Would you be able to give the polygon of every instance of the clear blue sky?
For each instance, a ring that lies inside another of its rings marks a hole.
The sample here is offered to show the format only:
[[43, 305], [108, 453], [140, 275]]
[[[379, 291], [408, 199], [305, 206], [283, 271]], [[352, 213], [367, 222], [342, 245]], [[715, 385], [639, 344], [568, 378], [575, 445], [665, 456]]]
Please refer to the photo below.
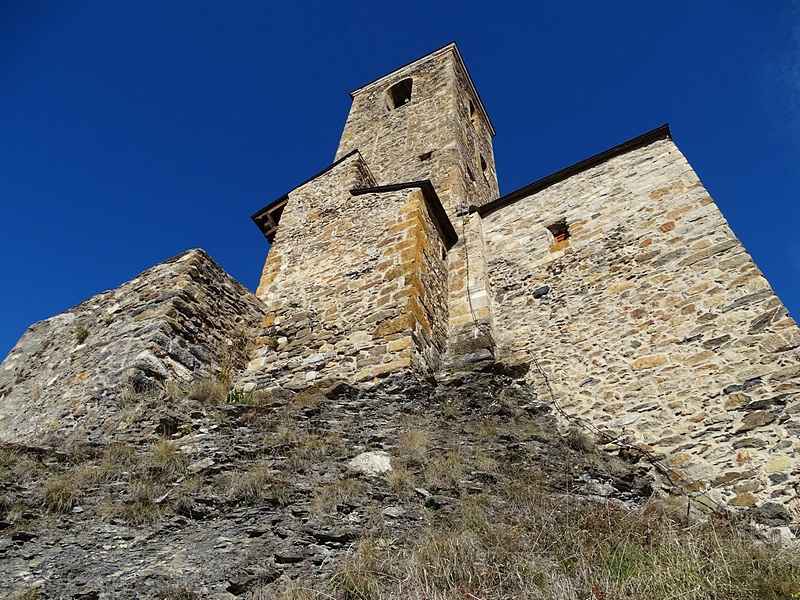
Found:
[[255, 288], [268, 245], [248, 216], [331, 163], [349, 106], [348, 92], [451, 41], [457, 42], [497, 131], [495, 150], [502, 194], [508, 192], [669, 121], [676, 141], [758, 264], [795, 317], [800, 311], [800, 2], [785, 0], [487, 2], [483, 1], [309, 2], [136, 0], [68, 1], [6, 0], [0, 6], [0, 359], [31, 324], [63, 311], [190, 247], [202, 247], [247, 287]]

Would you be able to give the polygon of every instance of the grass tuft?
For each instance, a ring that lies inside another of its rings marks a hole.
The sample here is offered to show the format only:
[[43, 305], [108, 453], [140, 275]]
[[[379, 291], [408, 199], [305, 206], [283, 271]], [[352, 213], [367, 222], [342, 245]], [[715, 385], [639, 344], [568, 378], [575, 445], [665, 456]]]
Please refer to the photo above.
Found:
[[193, 383], [187, 396], [191, 399], [210, 404], [224, 404], [227, 402], [230, 389], [229, 385], [222, 381], [215, 379], [204, 379]]
[[67, 473], [58, 475], [46, 483], [43, 492], [43, 499], [45, 507], [49, 510], [55, 512], [67, 512], [77, 505], [83, 495], [76, 476], [70, 473]]

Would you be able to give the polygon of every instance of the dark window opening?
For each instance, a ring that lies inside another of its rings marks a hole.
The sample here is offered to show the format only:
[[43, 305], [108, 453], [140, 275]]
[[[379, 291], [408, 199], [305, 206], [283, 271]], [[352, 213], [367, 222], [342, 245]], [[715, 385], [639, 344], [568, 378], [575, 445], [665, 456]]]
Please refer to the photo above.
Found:
[[427, 161], [431, 158], [432, 154], [433, 151], [429, 151], [422, 154], [418, 157], [421, 162]]
[[568, 226], [565, 219], [561, 220], [546, 227], [552, 233], [555, 244], [566, 241], [569, 237], [569, 233]]
[[410, 102], [412, 91], [412, 78], [407, 78], [393, 85], [388, 91], [388, 96], [387, 100], [389, 110], [394, 110]]
[[486, 161], [482, 155], [479, 155], [480, 166], [483, 173], [485, 174], [487, 170], [488, 166]]
[[471, 169], [467, 166], [466, 169], [469, 177], [471, 181], [475, 182], [475, 177]]
[[478, 128], [477, 111], [472, 101], [469, 99], [469, 104], [470, 120], [474, 128], [477, 130]]

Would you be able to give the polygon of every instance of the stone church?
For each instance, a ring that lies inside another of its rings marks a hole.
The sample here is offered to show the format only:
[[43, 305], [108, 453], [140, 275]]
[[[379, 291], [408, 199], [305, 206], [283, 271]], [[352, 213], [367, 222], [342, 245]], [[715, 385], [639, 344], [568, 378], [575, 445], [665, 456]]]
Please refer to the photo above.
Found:
[[334, 374], [360, 382], [409, 368], [423, 375], [468, 368], [486, 362], [529, 367], [528, 378], [550, 388], [562, 409], [649, 453], [663, 455], [668, 469], [692, 489], [713, 490], [720, 500], [739, 507], [771, 501], [794, 508], [800, 407], [800, 332], [663, 126], [500, 197], [492, 148], [494, 128], [455, 44], [450, 44], [352, 92], [352, 106], [332, 165], [252, 216], [272, 244], [257, 293], [269, 311], [248, 376], [259, 385], [301, 386]]
[[[80, 431], [88, 419], [112, 422], [106, 409], [113, 386], [127, 377], [191, 380], [217, 371], [225, 364], [242, 364], [235, 376], [239, 390], [298, 390], [335, 381], [367, 386], [383, 377], [409, 373], [432, 381], [476, 369], [496, 369], [526, 380], [567, 419], [585, 424], [608, 442], [605, 449], [642, 452], [658, 463], [671, 484], [717, 505], [763, 508], [783, 524], [798, 521], [796, 450], [800, 447], [800, 330], [733, 232], [671, 137], [669, 127], [662, 126], [500, 197], [491, 140], [495, 130], [455, 44], [449, 44], [352, 92], [352, 104], [333, 164], [254, 214], [253, 219], [271, 245], [255, 298], [200, 251], [190, 251], [150, 270], [123, 286], [31, 327], [0, 368], [0, 440], [40, 440]], [[78, 323], [90, 333], [77, 343], [72, 332]], [[251, 344], [238, 344], [232, 331], [242, 332]]]

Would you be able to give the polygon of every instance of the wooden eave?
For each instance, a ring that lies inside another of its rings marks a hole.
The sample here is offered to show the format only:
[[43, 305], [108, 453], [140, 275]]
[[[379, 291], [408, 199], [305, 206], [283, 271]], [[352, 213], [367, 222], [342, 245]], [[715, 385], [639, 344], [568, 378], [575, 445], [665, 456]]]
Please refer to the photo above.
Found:
[[[251, 218], [259, 228], [270, 244], [273, 242], [282, 212], [289, 199], [289, 192], [270, 203], [252, 215]], [[353, 155], [360, 152], [355, 149], [311, 177], [294, 188], [293, 191], [303, 186], [331, 170]]]

